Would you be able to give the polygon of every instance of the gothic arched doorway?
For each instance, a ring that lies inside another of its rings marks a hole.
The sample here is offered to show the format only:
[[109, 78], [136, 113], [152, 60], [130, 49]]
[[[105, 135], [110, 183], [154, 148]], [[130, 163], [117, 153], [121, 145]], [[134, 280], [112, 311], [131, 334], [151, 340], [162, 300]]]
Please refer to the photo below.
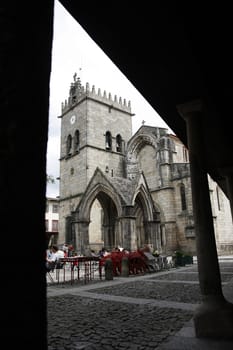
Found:
[[135, 200], [134, 212], [136, 219], [136, 236], [137, 248], [141, 248], [142, 247], [146, 244], [148, 244], [148, 239], [144, 225], [145, 219], [145, 215], [143, 207], [141, 198], [140, 197], [138, 194]]
[[134, 200], [134, 209], [133, 213], [136, 219], [135, 234], [136, 238], [136, 242], [137, 248], [141, 248], [147, 245], [153, 250], [158, 248], [158, 236], [160, 221], [158, 214], [154, 205], [152, 199], [149, 195], [144, 186], [141, 186]]
[[116, 233], [116, 226], [117, 210], [113, 200], [104, 192], [99, 192], [96, 197], [92, 204], [90, 211], [89, 237], [89, 242], [90, 248], [96, 251], [104, 247], [110, 250], [118, 244], [118, 239]]

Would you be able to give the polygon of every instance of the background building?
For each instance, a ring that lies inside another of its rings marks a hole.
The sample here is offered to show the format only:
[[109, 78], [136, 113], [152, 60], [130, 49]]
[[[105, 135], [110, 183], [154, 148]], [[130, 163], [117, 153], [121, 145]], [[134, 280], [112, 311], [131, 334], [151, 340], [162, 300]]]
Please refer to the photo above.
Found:
[[56, 244], [58, 240], [58, 235], [59, 215], [59, 202], [57, 198], [51, 198], [47, 197], [46, 200], [46, 208], [45, 219], [46, 235], [47, 245], [54, 244]]
[[[90, 249], [99, 250], [103, 245], [108, 249], [118, 246], [133, 250], [142, 247], [146, 244], [151, 246], [152, 250], [157, 250], [161, 253], [170, 254], [177, 250], [195, 254], [196, 248], [192, 201], [189, 158], [187, 149], [175, 135], [169, 134], [165, 128], [153, 127], [142, 125], [136, 133], [132, 136], [132, 119], [131, 104], [120, 97], [108, 95], [100, 90], [96, 91], [94, 85], [91, 90], [87, 82], [85, 89], [80, 80], [75, 78], [70, 87], [69, 98], [62, 105], [60, 175], [60, 202], [59, 243], [67, 242], [73, 244], [78, 252], [84, 254]], [[217, 248], [220, 254], [233, 252], [233, 230], [229, 200], [213, 180], [209, 177], [209, 185]]]

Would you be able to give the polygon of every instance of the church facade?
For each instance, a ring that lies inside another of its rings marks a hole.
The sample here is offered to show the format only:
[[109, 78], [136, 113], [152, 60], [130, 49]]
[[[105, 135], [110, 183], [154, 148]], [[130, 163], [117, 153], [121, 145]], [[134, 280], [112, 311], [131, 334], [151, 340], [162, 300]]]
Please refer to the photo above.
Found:
[[[74, 77], [74, 81], [71, 85], [68, 99], [62, 104], [61, 125], [60, 177], [59, 242], [73, 244], [78, 254], [86, 254], [91, 249], [97, 251], [103, 247], [110, 250], [117, 246], [132, 250], [148, 245], [162, 254], [172, 254], [175, 250], [180, 250], [186, 253], [195, 254], [196, 249], [195, 236], [195, 227], [193, 218], [191, 184], [188, 151], [176, 136], [168, 133], [166, 128], [142, 125], [136, 133], [132, 135], [132, 121], [131, 102], [100, 90], [96, 91], [94, 85], [91, 90], [88, 83], [83, 87], [79, 78]], [[209, 185], [217, 248], [220, 254], [233, 253], [233, 227], [229, 201], [214, 181], [209, 176]]]

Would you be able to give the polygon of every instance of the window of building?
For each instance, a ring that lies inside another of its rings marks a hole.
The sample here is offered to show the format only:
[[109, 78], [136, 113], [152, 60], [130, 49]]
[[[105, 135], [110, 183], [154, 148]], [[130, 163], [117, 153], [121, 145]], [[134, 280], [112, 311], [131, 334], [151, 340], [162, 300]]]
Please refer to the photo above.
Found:
[[72, 136], [70, 135], [68, 135], [67, 140], [67, 156], [70, 155], [71, 155], [72, 145]]
[[188, 152], [186, 148], [184, 146], [183, 149], [183, 156], [184, 162], [188, 162]]
[[119, 133], [116, 137], [116, 151], [118, 152], [122, 152], [122, 138], [120, 134]]
[[75, 131], [74, 144], [74, 150], [75, 152], [79, 152], [80, 143], [80, 139], [79, 130], [77, 130]]
[[186, 238], [191, 238], [195, 237], [195, 231], [194, 226], [187, 226], [185, 229], [185, 234]]
[[105, 137], [105, 144], [106, 150], [112, 150], [112, 136], [110, 132], [111, 131], [107, 131]]
[[57, 232], [58, 230], [58, 220], [52, 220], [52, 231], [55, 232], [53, 231]]
[[48, 220], [45, 220], [45, 227], [46, 231], [49, 231], [49, 224]]
[[217, 202], [219, 212], [221, 209], [220, 201], [219, 190], [218, 185], [216, 188]]
[[180, 187], [180, 193], [181, 201], [181, 205], [182, 211], [186, 210], [187, 208], [186, 199], [185, 190], [185, 186], [182, 184]]
[[58, 208], [59, 210], [58, 205], [59, 204], [53, 204], [52, 207], [52, 212], [54, 213], [58, 213]]

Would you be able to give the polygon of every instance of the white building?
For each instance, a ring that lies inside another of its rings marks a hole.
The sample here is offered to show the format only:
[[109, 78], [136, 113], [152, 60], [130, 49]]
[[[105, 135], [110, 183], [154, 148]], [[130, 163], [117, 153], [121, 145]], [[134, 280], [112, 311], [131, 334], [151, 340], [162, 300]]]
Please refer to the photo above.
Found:
[[59, 215], [59, 200], [56, 198], [51, 198], [47, 197], [46, 200], [45, 224], [46, 231], [47, 245], [54, 244], [56, 244], [58, 240], [58, 235]]

